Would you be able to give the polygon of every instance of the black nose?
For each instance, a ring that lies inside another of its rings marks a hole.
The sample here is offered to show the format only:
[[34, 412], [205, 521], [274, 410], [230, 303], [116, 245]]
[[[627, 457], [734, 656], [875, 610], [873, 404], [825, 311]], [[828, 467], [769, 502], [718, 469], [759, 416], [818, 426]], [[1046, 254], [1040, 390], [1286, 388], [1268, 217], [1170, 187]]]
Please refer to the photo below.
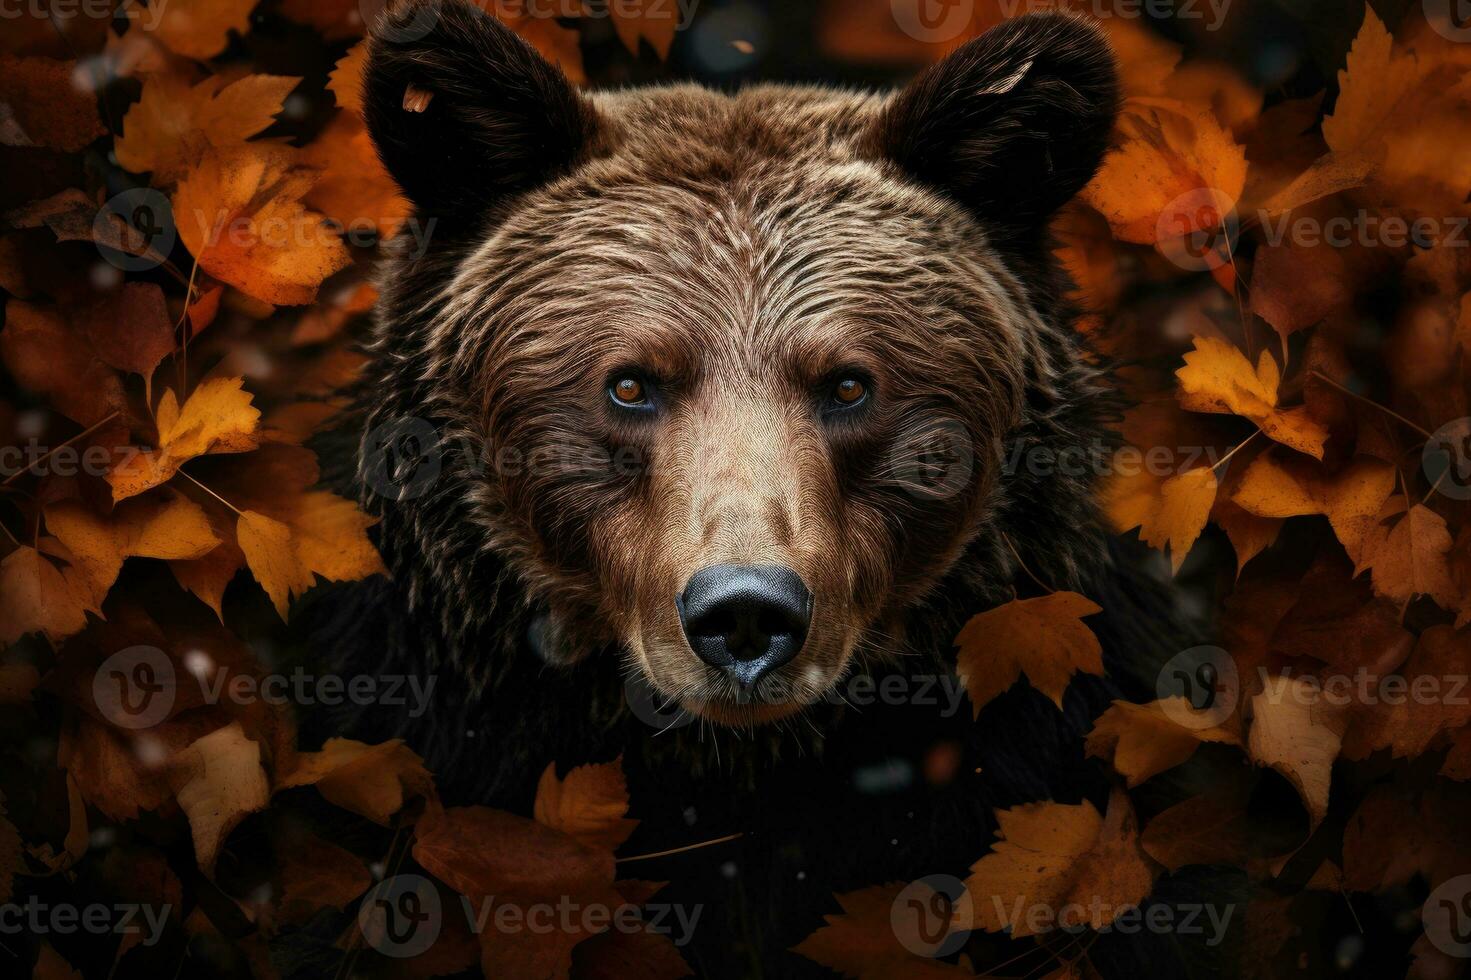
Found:
[[691, 648], [706, 663], [722, 668], [744, 688], [750, 688], [763, 676], [793, 659], [804, 644], [811, 615], [812, 597], [802, 580], [792, 570], [776, 565], [742, 565], [726, 563], [706, 567], [691, 577], [683, 594], [676, 599], [681, 622]]

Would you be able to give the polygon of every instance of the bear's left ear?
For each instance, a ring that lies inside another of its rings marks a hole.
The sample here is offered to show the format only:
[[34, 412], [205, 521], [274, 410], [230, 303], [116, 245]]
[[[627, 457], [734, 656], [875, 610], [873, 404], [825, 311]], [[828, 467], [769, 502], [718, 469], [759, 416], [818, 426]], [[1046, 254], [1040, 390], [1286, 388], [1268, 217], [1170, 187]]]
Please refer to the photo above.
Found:
[[595, 110], [562, 73], [530, 45], [470, 0], [408, 0], [391, 6], [372, 28], [363, 83], [364, 114], [370, 134], [385, 166], [420, 212], [451, 223], [477, 219], [486, 207], [511, 194], [532, 188], [570, 169], [590, 152], [600, 130]]
[[874, 132], [877, 152], [922, 182], [960, 199], [1004, 238], [1036, 230], [1093, 177], [1107, 149], [1120, 98], [1113, 55], [1101, 31], [1083, 18], [1067, 14], [1040, 14], [1021, 17], [998, 25], [925, 71], [885, 106]]

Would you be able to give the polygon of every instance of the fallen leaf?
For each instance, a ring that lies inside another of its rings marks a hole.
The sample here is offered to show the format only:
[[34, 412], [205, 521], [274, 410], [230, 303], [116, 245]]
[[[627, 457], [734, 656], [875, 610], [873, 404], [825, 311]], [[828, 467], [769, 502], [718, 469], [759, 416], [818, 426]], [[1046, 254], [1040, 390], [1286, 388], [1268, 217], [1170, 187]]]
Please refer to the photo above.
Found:
[[970, 618], [955, 640], [959, 649], [957, 667], [978, 716], [981, 708], [1013, 685], [1024, 672], [1033, 686], [1052, 700], [1061, 710], [1064, 693], [1075, 672], [1102, 675], [1101, 645], [1082, 619], [1102, 611], [1098, 605], [1074, 592], [1059, 592], [1040, 597], [1016, 600]]
[[261, 764], [260, 744], [247, 737], [238, 723], [232, 723], [197, 740], [170, 761], [170, 778], [180, 807], [189, 819], [197, 862], [206, 875], [212, 876], [219, 852], [230, 832], [247, 816], [264, 808], [270, 796], [266, 774]]
[[1270, 439], [1321, 460], [1328, 432], [1302, 408], [1283, 409], [1278, 407], [1279, 369], [1271, 353], [1262, 351], [1255, 369], [1237, 348], [1223, 341], [1207, 337], [1196, 337], [1194, 350], [1184, 355], [1185, 365], [1176, 372], [1180, 387], [1178, 395], [1180, 405], [1189, 411], [1219, 414], [1233, 414], [1252, 420]]
[[242, 378], [213, 378], [200, 384], [180, 408], [174, 390], [166, 389], [155, 412], [158, 433], [155, 449], [136, 453], [106, 474], [115, 500], [120, 501], [169, 481], [185, 462], [208, 453], [243, 453], [258, 447], [257, 430], [260, 414], [252, 405], [252, 395], [244, 390]]
[[228, 43], [231, 32], [248, 33], [250, 16], [258, 0], [168, 0], [159, 7], [153, 29], [154, 36], [171, 50], [181, 55], [199, 60], [209, 59], [223, 52]]
[[538, 783], [533, 815], [537, 821], [566, 833], [590, 847], [616, 850], [631, 834], [638, 821], [625, 818], [628, 811], [628, 792], [620, 759], [610, 763], [580, 766], [570, 770], [565, 779], [557, 779], [554, 764], [549, 764]]
[[1187, 761], [1204, 742], [1240, 744], [1239, 736], [1235, 732], [1212, 722], [1211, 713], [1196, 710], [1186, 698], [1177, 696], [1141, 705], [1117, 699], [1097, 720], [1086, 741], [1087, 755], [1110, 759], [1115, 771], [1127, 778], [1129, 788], [1133, 788], [1155, 775]]

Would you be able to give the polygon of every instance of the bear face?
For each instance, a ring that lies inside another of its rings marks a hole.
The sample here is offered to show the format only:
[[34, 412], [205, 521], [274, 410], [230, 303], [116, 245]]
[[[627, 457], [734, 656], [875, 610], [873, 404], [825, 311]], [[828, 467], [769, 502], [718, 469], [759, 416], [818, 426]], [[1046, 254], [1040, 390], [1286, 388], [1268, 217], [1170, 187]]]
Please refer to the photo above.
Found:
[[[895, 656], [911, 641], [913, 615], [961, 577], [970, 600], [1010, 581], [1010, 553], [1050, 531], [1031, 526], [1087, 511], [1086, 494], [1003, 473], [1009, 447], [1089, 430], [1086, 410], [1101, 390], [1068, 333], [1043, 235], [1045, 220], [1093, 174], [1105, 146], [1117, 99], [1111, 56], [1094, 29], [1068, 16], [1024, 17], [965, 47], [893, 97], [765, 85], [730, 95], [684, 86], [584, 96], [518, 38], [467, 2], [411, 6], [379, 29], [371, 50], [364, 97], [370, 130], [385, 162], [435, 233], [424, 255], [399, 254], [385, 276], [368, 424], [428, 417], [443, 437], [482, 446], [478, 466], [442, 474], [432, 491], [412, 500], [368, 499], [384, 518], [383, 549], [413, 602], [436, 609], [446, 645], [472, 658], [476, 623], [496, 602], [466, 601], [480, 588], [534, 609], [528, 639], [547, 661], [570, 663], [612, 646], [658, 690], [711, 720], [738, 725], [780, 718], [819, 698], [862, 658]], [[1065, 583], [1096, 541], [1050, 549]]]

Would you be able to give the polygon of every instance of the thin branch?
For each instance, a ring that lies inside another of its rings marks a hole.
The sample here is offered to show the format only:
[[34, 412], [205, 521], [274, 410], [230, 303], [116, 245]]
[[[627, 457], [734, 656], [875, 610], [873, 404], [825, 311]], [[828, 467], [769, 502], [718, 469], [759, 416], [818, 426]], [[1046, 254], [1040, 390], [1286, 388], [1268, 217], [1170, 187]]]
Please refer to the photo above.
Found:
[[1432, 437], [1432, 433], [1389, 408], [1353, 391], [1317, 369], [1313, 369], [1310, 373], [1342, 392], [1375, 408], [1414, 430], [1428, 440]]

